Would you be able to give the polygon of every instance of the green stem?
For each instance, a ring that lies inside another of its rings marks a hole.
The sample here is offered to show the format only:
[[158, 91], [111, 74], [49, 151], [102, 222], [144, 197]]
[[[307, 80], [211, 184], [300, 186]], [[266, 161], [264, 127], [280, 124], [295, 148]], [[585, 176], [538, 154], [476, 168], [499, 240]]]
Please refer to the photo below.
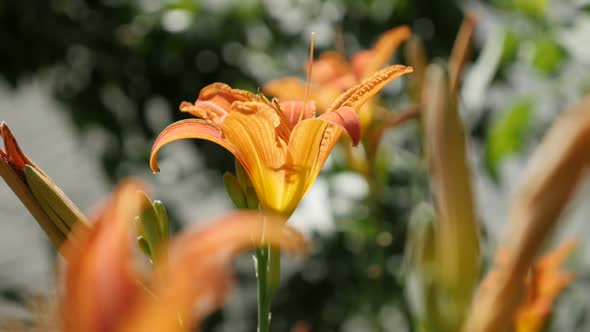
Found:
[[280, 270], [280, 259], [278, 265], [276, 260], [280, 258], [280, 252], [267, 246], [256, 249], [256, 267], [257, 275], [258, 297], [258, 332], [269, 332], [270, 326], [271, 314], [270, 310], [273, 297], [275, 292], [278, 287], [278, 274]]
[[269, 307], [274, 298], [274, 297], [280, 285], [280, 256], [281, 252], [280, 248], [269, 247], [268, 269], [267, 284], [267, 290], [269, 301]]

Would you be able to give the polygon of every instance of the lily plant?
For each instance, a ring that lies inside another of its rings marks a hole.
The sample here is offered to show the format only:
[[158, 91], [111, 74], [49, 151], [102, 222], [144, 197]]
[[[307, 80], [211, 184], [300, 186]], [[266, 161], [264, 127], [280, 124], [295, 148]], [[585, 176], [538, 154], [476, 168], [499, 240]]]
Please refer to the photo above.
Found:
[[[367, 101], [387, 84], [396, 78], [411, 72], [413, 68], [400, 65], [393, 65], [382, 69], [338, 96], [323, 114], [316, 117], [314, 102], [269, 100], [261, 92], [257, 94], [233, 88], [223, 83], [215, 83], [203, 88], [194, 103], [184, 102], [180, 105], [180, 110], [197, 117], [172, 123], [159, 134], [152, 148], [150, 164], [153, 171], [159, 171], [157, 156], [162, 147], [177, 140], [190, 138], [208, 140], [221, 146], [233, 154], [254, 189], [260, 207], [263, 211], [275, 213], [288, 218], [293, 212], [318, 175], [333, 148], [344, 132], [356, 146], [360, 139], [361, 127], [358, 112]], [[259, 332], [268, 331], [270, 320], [270, 303], [278, 286], [280, 271], [280, 253], [271, 249], [257, 251], [256, 264], [259, 288]]]
[[[55, 322], [62, 331], [194, 331], [205, 316], [222, 305], [232, 285], [231, 259], [241, 252], [262, 245], [284, 249], [288, 253], [303, 253], [307, 243], [299, 232], [285, 225], [283, 216], [252, 211], [237, 211], [210, 222], [205, 226], [188, 230], [170, 240], [167, 213], [161, 202], [151, 201], [145, 193], [147, 187], [138, 180], [124, 180], [88, 219], [41, 169], [28, 158], [6, 124], [2, 123], [0, 132], [6, 148], [0, 151], [0, 174], [38, 222], [64, 259], [60, 270], [59, 317]], [[146, 274], [140, 269], [141, 259], [134, 247], [142, 250], [152, 265], [151, 273]], [[133, 246], [132, 233], [137, 239], [137, 246]]]

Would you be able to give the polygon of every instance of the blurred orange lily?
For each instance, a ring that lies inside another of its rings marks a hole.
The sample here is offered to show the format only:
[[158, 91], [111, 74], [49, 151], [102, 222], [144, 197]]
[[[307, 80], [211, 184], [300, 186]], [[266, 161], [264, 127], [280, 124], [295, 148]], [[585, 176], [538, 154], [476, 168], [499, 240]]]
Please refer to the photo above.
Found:
[[[571, 254], [576, 246], [576, 241], [570, 240], [565, 242], [540, 258], [533, 264], [526, 278], [525, 285], [525, 295], [518, 307], [514, 319], [515, 332], [536, 332], [541, 331], [547, 318], [551, 314], [552, 305], [555, 300], [564, 289], [573, 281], [574, 277], [571, 272], [560, 270], [560, 267], [563, 263]], [[489, 273], [483, 282], [483, 288], [493, 287], [496, 282], [502, 277], [503, 268], [508, 262], [509, 258], [509, 254], [506, 249], [500, 248], [497, 253], [496, 260], [497, 267]]]
[[548, 316], [550, 315], [553, 303], [562, 291], [573, 281], [574, 277], [571, 272], [560, 270], [560, 267], [576, 247], [575, 241], [566, 241], [552, 251], [543, 256], [533, 266], [526, 282], [526, 294], [524, 300], [520, 305], [516, 313], [515, 322], [516, 332], [536, 332], [541, 331]]
[[162, 131], [153, 145], [150, 163], [152, 170], [159, 171], [156, 155], [163, 146], [176, 140], [190, 138], [209, 140], [223, 147], [233, 154], [243, 167], [250, 178], [263, 209], [288, 216], [292, 213], [319, 173], [327, 158], [343, 131], [351, 138], [354, 145], [358, 144], [360, 137], [360, 124], [357, 110], [371, 97], [392, 80], [413, 70], [409, 67], [398, 65], [385, 68], [347, 91], [334, 100], [327, 112], [315, 118], [315, 103], [304, 103], [300, 101], [279, 102], [275, 100], [270, 101], [260, 93], [256, 95], [244, 90], [234, 89], [224, 83], [215, 83], [202, 89], [195, 104], [184, 102], [180, 105], [180, 110], [194, 115], [197, 119], [182, 120], [172, 124]]
[[[394, 52], [402, 42], [409, 38], [411, 31], [408, 26], [400, 26], [387, 31], [380, 36], [372, 49], [362, 50], [356, 53], [351, 59], [349, 63], [344, 55], [337, 52], [325, 52], [318, 59], [313, 61], [312, 66], [313, 67], [309, 95], [311, 99], [316, 101], [320, 112], [324, 112], [330, 109], [331, 101], [341, 93], [370, 76], [389, 62]], [[287, 77], [280, 79], [274, 80], [264, 85], [263, 91], [282, 100], [303, 99], [306, 92], [306, 85], [304, 81], [296, 77]], [[360, 114], [363, 129], [367, 128], [372, 116], [372, 105], [366, 105]]]
[[[386, 64], [399, 45], [411, 35], [411, 30], [406, 26], [401, 26], [392, 29], [382, 34], [372, 49], [362, 50], [358, 52], [352, 57], [350, 63], [340, 52], [325, 52], [318, 59], [313, 61], [313, 66], [309, 96], [316, 101], [321, 112], [327, 111], [333, 99], [346, 90], [370, 76]], [[302, 99], [305, 94], [306, 85], [304, 81], [296, 77], [288, 77], [265, 83], [263, 90], [269, 94], [285, 100], [294, 99]]]
[[69, 259], [62, 275], [63, 293], [60, 302], [62, 317], [62, 327], [64, 332], [93, 331], [191, 331], [205, 315], [220, 306], [231, 285], [231, 274], [228, 266], [230, 259], [240, 252], [262, 243], [283, 248], [292, 253], [301, 251], [306, 245], [299, 233], [285, 226], [280, 217], [265, 216], [253, 211], [246, 211], [230, 214], [215, 221], [202, 228], [186, 232], [170, 243], [168, 265], [159, 273], [144, 283], [140, 275], [134, 268], [134, 257], [131, 245], [130, 231], [133, 219], [139, 213], [142, 200], [136, 192], [144, 187], [136, 181], [127, 181], [119, 185], [112, 197], [103, 206], [92, 229], [82, 228], [75, 230], [79, 234], [63, 246]]

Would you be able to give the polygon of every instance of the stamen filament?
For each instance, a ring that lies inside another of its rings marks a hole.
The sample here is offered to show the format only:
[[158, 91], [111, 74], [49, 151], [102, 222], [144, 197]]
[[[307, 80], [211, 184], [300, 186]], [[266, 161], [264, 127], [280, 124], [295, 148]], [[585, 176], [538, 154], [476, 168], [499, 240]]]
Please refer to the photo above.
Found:
[[301, 121], [306, 110], [307, 104], [307, 98], [310, 85], [311, 78], [312, 72], [312, 67], [314, 56], [314, 42], [315, 32], [311, 32], [311, 36], [310, 51], [308, 66], [306, 85], [304, 97], [303, 102], [303, 107], [299, 115], [299, 121]]

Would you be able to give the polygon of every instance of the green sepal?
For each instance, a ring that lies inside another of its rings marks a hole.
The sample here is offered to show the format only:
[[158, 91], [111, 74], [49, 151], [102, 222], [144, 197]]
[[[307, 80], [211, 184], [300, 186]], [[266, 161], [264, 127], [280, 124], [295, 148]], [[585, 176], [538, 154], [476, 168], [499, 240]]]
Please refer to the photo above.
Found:
[[43, 174], [33, 167], [29, 165], [25, 165], [23, 172], [27, 185], [43, 209], [56, 225], [67, 236], [72, 228], [78, 224], [88, 225], [87, 219], [82, 213], [56, 185]]
[[138, 236], [137, 239], [138, 246], [143, 253], [149, 258], [151, 259], [152, 255], [149, 244], [148, 243], [143, 236]]
[[160, 234], [163, 239], [168, 239], [169, 235], [169, 220], [167, 212], [163, 204], [160, 200], [154, 200], [152, 204], [155, 210], [158, 217], [158, 223], [160, 231]]
[[142, 250], [150, 259], [153, 263], [161, 251], [165, 251], [168, 242], [169, 230], [168, 216], [166, 210], [161, 201], [151, 201], [149, 197], [143, 192], [137, 193], [141, 196], [143, 208], [139, 216], [137, 216], [135, 221], [138, 234], [138, 245], [143, 246]]
[[242, 187], [236, 176], [229, 172], [225, 172], [223, 176], [223, 181], [227, 192], [236, 207], [242, 209], [248, 207], [247, 203], [246, 196]]

